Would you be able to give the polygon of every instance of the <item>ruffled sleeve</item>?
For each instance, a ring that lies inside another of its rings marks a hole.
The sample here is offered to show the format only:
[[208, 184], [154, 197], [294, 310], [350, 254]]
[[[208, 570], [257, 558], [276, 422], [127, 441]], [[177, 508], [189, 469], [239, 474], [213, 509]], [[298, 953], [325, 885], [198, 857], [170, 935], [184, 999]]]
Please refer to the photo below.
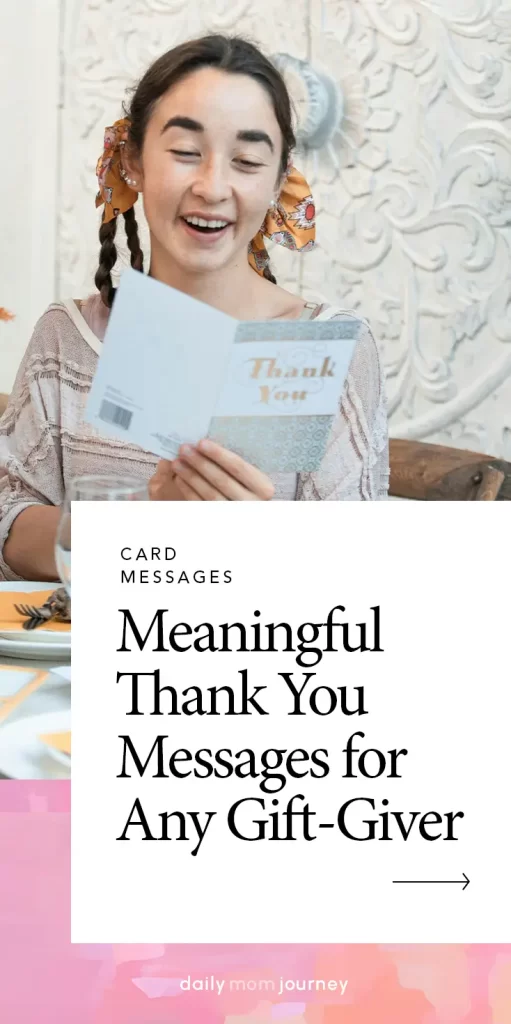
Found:
[[366, 321], [360, 321], [361, 326], [337, 416], [334, 422], [326, 451], [319, 469], [315, 473], [300, 474], [295, 500], [371, 500], [384, 500], [388, 499], [389, 471], [388, 425], [383, 370], [375, 340]]

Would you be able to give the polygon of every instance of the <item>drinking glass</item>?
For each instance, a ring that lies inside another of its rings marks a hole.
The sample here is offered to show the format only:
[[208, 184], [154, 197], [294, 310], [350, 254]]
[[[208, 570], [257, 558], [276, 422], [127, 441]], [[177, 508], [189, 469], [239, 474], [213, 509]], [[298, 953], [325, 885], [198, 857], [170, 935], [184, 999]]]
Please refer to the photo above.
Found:
[[71, 503], [78, 500], [85, 501], [97, 500], [106, 501], [145, 501], [149, 499], [148, 488], [146, 484], [134, 478], [92, 475], [88, 475], [74, 478], [69, 485], [62, 508], [56, 539], [55, 553], [57, 568], [60, 578], [69, 596], [71, 596]]

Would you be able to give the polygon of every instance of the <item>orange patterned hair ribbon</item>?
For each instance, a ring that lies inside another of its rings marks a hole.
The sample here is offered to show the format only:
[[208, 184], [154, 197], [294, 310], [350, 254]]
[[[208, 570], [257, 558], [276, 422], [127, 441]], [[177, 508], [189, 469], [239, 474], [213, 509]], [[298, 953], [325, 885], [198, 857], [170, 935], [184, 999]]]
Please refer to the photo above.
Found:
[[315, 244], [315, 206], [309, 185], [304, 177], [295, 167], [290, 166], [284, 184], [276, 204], [270, 208], [260, 231], [249, 245], [249, 263], [262, 276], [270, 261], [264, 242], [265, 237], [291, 250], [303, 252], [311, 250]]
[[133, 207], [138, 198], [138, 192], [132, 189], [127, 183], [121, 160], [122, 149], [127, 141], [130, 124], [129, 118], [124, 118], [117, 121], [111, 126], [105, 129], [103, 155], [98, 159], [96, 171], [99, 188], [96, 198], [96, 208], [104, 204], [103, 223], [107, 223], [118, 216]]

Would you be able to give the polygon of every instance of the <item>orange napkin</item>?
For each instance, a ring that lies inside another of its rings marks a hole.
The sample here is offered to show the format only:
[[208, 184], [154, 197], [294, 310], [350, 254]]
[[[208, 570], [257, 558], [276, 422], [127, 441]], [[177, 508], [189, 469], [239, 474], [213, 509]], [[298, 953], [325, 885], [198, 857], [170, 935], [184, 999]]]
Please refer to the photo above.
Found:
[[[21, 630], [26, 619], [15, 611], [14, 604], [26, 604], [38, 607], [43, 604], [53, 592], [53, 590], [35, 591], [26, 593], [18, 592], [0, 592], [0, 631]], [[59, 632], [69, 632], [71, 627], [70, 623], [52, 621], [39, 628]]]
[[66, 754], [71, 755], [71, 732], [57, 732], [59, 733], [44, 734], [39, 736], [39, 739], [48, 746], [52, 747], [58, 751]]

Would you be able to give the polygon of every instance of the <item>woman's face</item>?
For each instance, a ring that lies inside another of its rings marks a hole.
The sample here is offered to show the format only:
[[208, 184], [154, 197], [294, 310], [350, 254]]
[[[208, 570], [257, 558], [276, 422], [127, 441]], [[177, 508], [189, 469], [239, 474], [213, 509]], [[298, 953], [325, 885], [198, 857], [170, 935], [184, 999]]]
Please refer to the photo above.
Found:
[[148, 125], [140, 164], [136, 176], [144, 195], [144, 208], [152, 236], [152, 247], [169, 256], [184, 272], [197, 273], [221, 269], [247, 256], [247, 245], [260, 229], [269, 206], [279, 189], [282, 137], [269, 96], [259, 84], [248, 76], [231, 74], [212, 68], [203, 68], [191, 74], [173, 87], [159, 101]]

